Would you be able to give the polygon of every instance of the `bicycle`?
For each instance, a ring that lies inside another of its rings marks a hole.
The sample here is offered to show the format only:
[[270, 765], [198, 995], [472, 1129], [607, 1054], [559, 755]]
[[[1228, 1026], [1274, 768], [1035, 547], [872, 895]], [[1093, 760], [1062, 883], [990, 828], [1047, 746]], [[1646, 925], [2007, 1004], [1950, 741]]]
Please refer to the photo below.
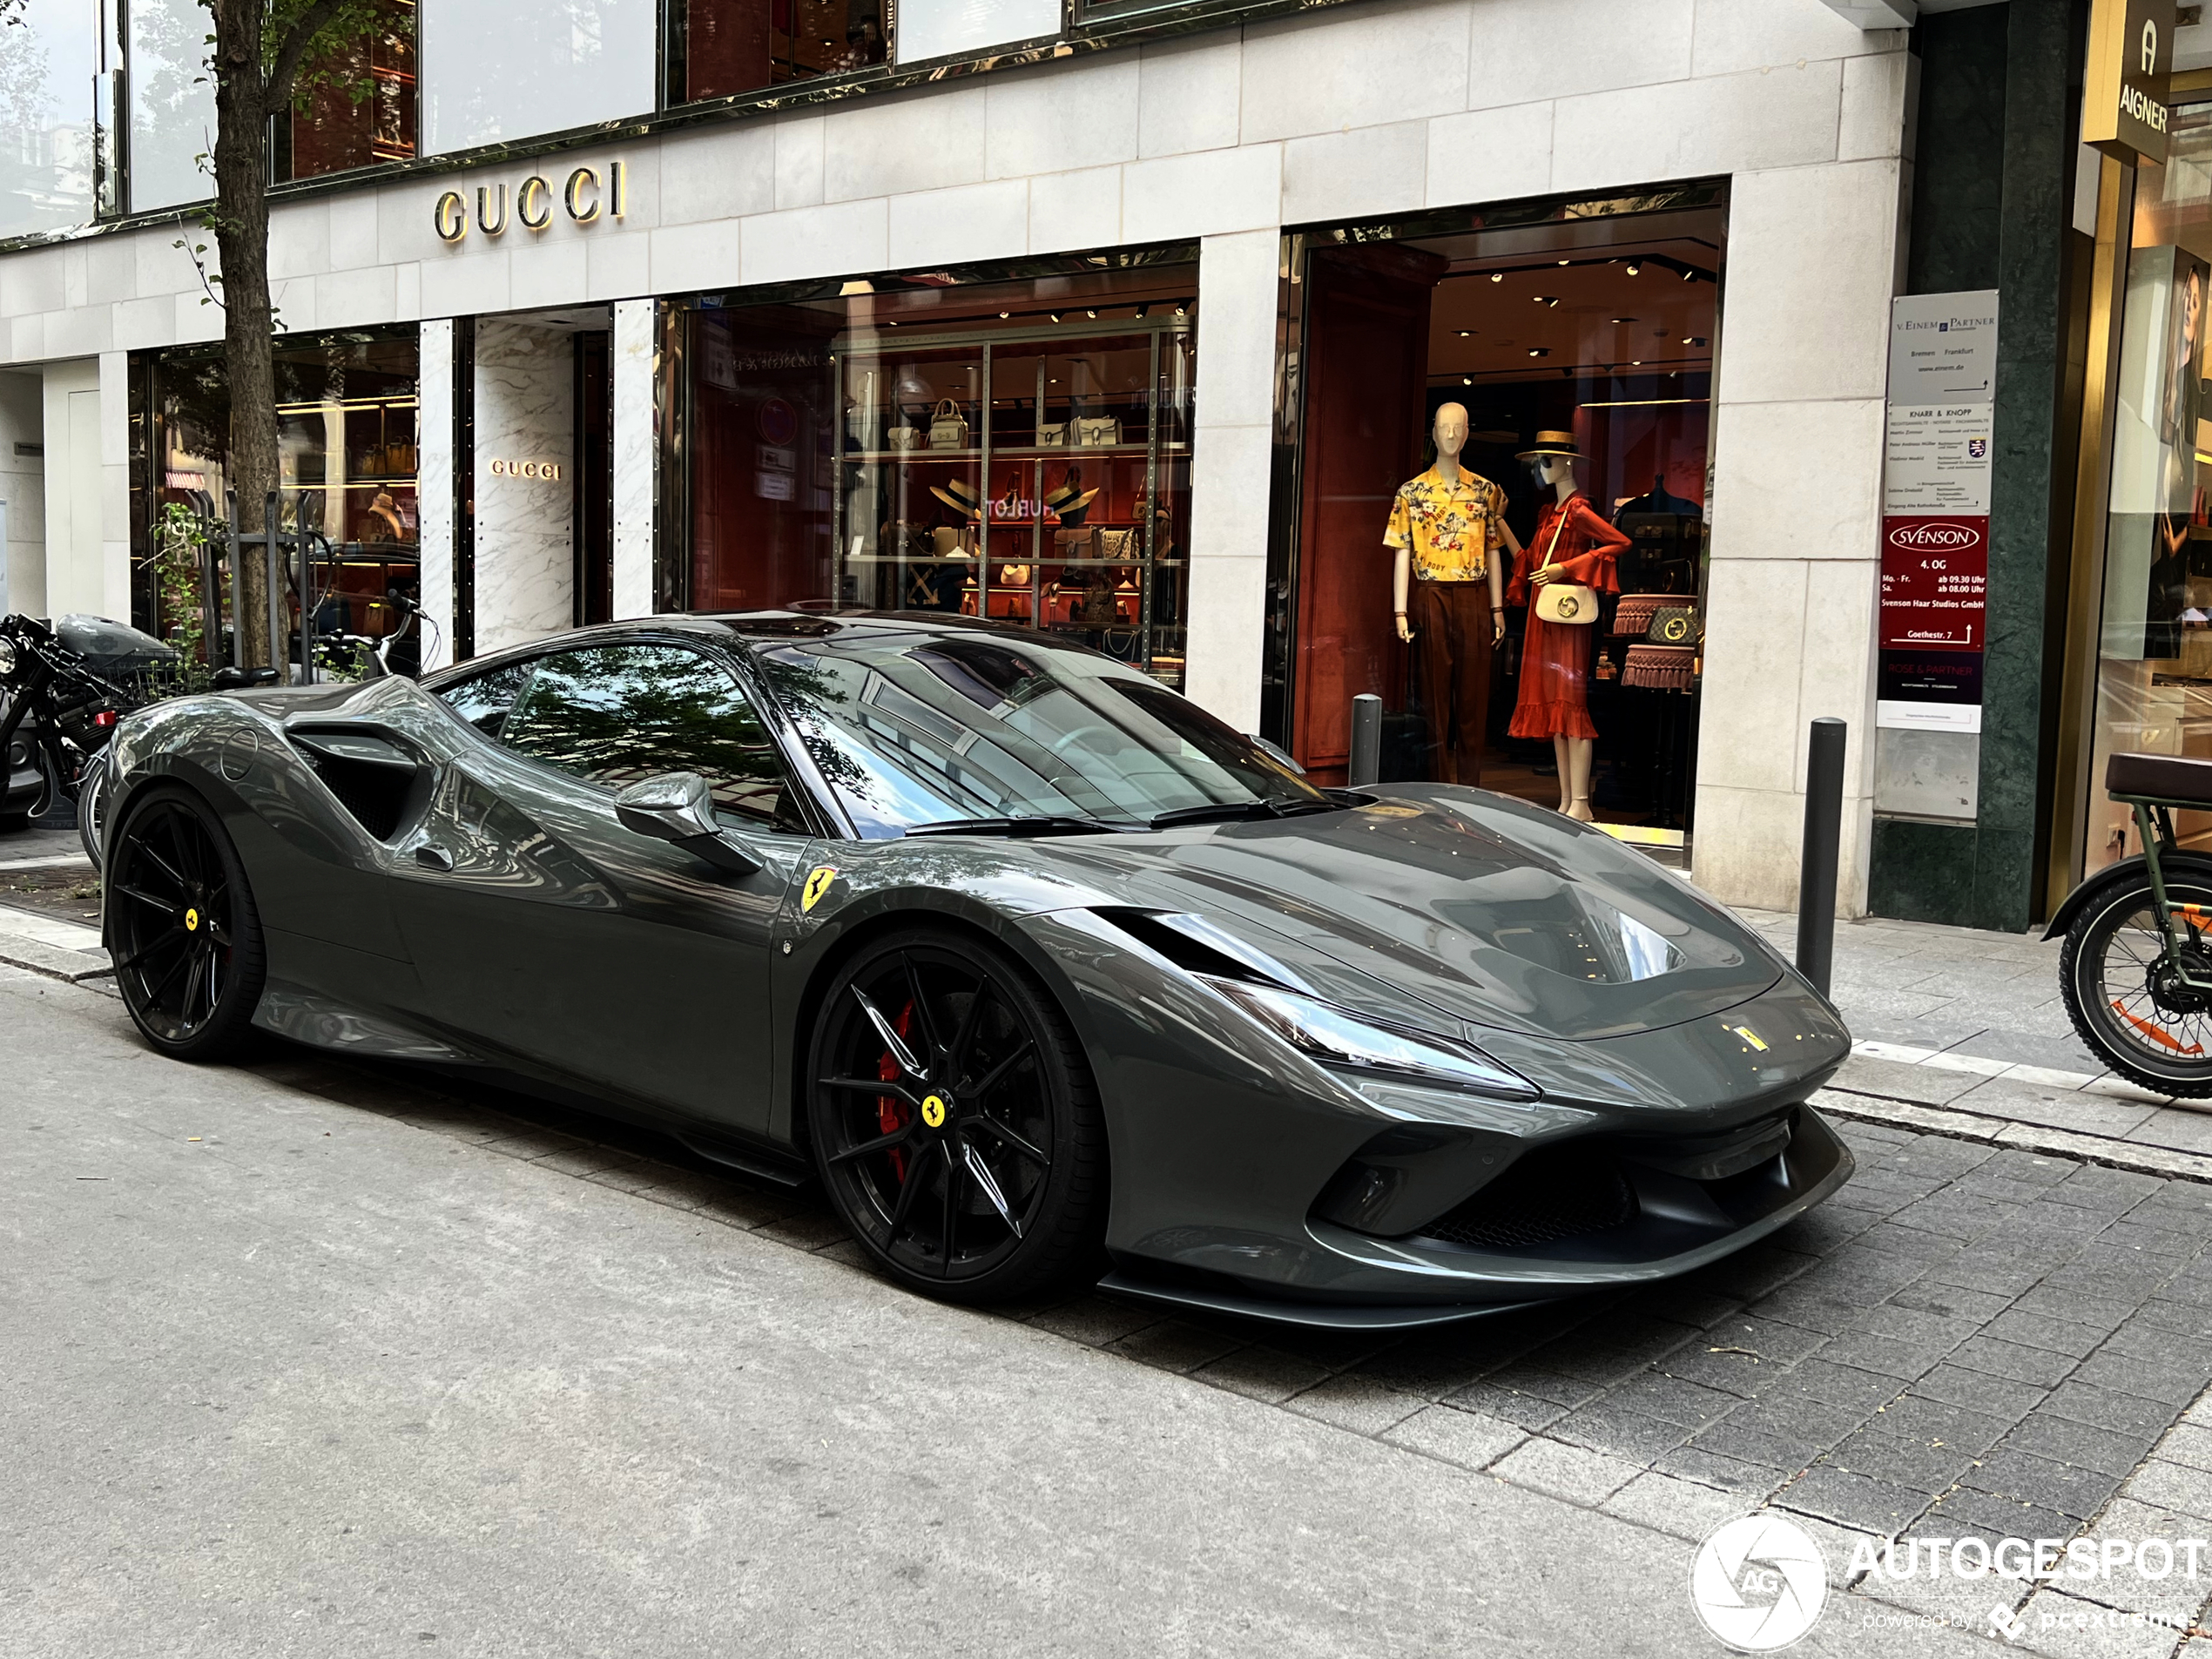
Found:
[[2062, 1000], [2083, 1042], [2121, 1077], [2160, 1094], [2212, 1097], [2212, 856], [2181, 848], [2171, 816], [2175, 809], [2212, 811], [2212, 760], [2148, 754], [2114, 754], [2108, 760], [2105, 785], [2111, 799], [2130, 806], [2143, 850], [2086, 879], [2060, 905], [2043, 936], [2064, 938], [2060, 968]]

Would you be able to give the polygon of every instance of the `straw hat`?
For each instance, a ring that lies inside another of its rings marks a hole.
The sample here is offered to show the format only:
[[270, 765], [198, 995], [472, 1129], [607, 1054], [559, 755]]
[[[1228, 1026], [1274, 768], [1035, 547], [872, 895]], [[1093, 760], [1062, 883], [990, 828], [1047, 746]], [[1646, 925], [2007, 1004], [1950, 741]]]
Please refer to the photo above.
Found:
[[1515, 459], [1527, 460], [1541, 455], [1558, 455], [1574, 459], [1582, 458], [1574, 434], [1568, 431], [1539, 429], [1534, 447], [1518, 453]]

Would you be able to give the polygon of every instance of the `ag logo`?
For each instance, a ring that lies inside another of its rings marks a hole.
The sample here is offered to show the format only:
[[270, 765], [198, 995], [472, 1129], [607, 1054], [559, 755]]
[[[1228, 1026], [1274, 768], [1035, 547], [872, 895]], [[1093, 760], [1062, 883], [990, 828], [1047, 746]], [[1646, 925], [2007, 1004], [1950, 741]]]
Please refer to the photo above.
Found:
[[802, 892], [802, 912], [810, 913], [830, 889], [839, 873], [836, 867], [817, 867], [808, 873]]
[[1741, 1652], [1767, 1652], [1790, 1646], [1810, 1630], [1824, 1608], [1827, 1587], [1825, 1561], [1816, 1541], [1794, 1523], [1777, 1514], [1764, 1512], [1724, 1523], [1708, 1536], [1693, 1558], [1689, 1598], [1701, 1621], [1717, 1639]]
[[937, 1129], [943, 1127], [947, 1114], [945, 1103], [940, 1096], [932, 1094], [923, 1099], [921, 1109], [923, 1121], [929, 1128]]

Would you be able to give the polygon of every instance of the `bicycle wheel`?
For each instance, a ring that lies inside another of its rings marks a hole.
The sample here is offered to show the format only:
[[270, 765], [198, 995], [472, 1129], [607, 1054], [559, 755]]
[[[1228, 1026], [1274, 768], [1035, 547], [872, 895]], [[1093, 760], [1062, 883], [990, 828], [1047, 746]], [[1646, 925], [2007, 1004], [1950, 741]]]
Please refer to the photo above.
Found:
[[[2069, 1015], [2082, 1040], [2121, 1076], [2157, 1093], [2195, 1097], [2212, 1096], [2212, 994], [2188, 986], [2165, 949], [2147, 880], [2120, 880], [2086, 906], [2066, 936], [2060, 960], [2061, 993]], [[2175, 914], [2182, 963], [2190, 976], [2212, 983], [2212, 922], [2194, 921]], [[2177, 879], [2166, 886], [2169, 906], [2200, 905], [2212, 916], [2212, 884]]]

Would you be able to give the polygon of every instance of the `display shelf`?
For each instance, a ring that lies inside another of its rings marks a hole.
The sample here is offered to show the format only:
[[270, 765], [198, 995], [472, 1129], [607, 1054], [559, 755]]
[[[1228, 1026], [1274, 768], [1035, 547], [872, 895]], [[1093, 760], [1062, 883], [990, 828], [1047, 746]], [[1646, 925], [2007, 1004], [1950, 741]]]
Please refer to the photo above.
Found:
[[[993, 460], [1048, 460], [1064, 457], [1142, 458], [1151, 453], [1151, 446], [1143, 442], [1094, 446], [993, 446], [988, 453]], [[986, 453], [981, 447], [971, 446], [958, 450], [922, 447], [911, 449], [845, 449], [841, 457], [848, 462], [873, 464], [923, 461], [954, 462], [981, 461]], [[1189, 454], [1189, 444], [1163, 442], [1157, 447], [1161, 455]]]

